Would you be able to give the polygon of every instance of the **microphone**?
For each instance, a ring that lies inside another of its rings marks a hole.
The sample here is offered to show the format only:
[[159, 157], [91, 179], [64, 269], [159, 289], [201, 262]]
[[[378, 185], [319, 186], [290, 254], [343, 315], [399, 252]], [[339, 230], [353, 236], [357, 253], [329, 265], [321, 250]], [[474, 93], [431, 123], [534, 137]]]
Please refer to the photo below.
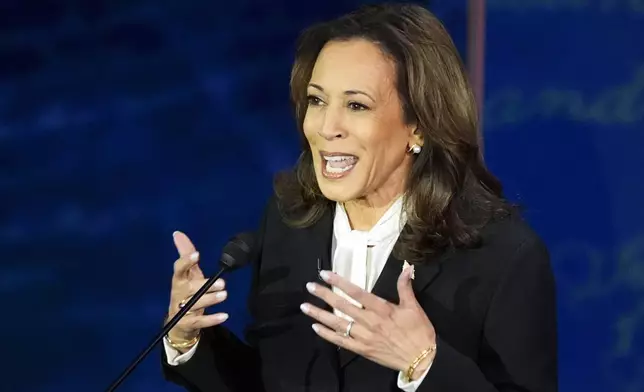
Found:
[[154, 347], [180, 320], [192, 307], [208, 290], [223, 273], [229, 271], [240, 268], [247, 264], [250, 260], [255, 238], [253, 234], [248, 232], [244, 232], [239, 234], [231, 239], [224, 247], [220, 260], [221, 267], [218, 273], [211, 277], [204, 284], [180, 310], [173, 318], [169, 320], [162, 330], [123, 372], [112, 384], [107, 390], [107, 392], [112, 392], [116, 390], [128, 376], [151, 351]]

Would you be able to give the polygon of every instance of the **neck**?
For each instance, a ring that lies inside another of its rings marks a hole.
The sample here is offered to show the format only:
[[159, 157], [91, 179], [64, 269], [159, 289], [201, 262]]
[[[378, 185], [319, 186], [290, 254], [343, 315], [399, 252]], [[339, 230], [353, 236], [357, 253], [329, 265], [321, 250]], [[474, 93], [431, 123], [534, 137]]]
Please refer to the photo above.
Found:
[[355, 230], [368, 231], [375, 226], [385, 213], [398, 198], [401, 194], [396, 194], [386, 198], [367, 198], [354, 200], [343, 203], [346, 212], [351, 226]]
[[343, 204], [353, 230], [368, 231], [376, 225], [380, 219], [391, 206], [404, 192], [407, 178], [411, 163], [410, 158], [406, 155], [405, 160], [396, 170], [389, 174], [387, 182], [377, 190], [357, 199], [346, 202]]

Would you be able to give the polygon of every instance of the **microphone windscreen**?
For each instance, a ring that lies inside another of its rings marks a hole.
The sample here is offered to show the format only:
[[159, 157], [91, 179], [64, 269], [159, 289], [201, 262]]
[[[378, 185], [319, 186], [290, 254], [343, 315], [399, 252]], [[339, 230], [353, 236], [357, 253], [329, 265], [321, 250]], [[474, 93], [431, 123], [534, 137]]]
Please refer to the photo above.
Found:
[[245, 266], [250, 260], [255, 241], [255, 235], [250, 232], [243, 232], [234, 237], [224, 246], [220, 262], [230, 269], [236, 269]]

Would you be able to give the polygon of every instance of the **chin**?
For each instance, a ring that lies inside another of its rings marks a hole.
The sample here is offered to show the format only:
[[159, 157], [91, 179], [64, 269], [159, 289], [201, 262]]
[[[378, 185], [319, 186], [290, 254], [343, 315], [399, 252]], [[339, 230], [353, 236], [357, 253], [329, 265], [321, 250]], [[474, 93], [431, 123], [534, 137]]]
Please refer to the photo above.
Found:
[[343, 181], [337, 182], [332, 182], [324, 178], [318, 178], [318, 185], [323, 195], [328, 199], [335, 202], [347, 202], [359, 198], [361, 193], [361, 187], [357, 186], [356, 182], [351, 183]]
[[366, 181], [365, 174], [360, 164], [356, 165], [349, 170], [338, 173], [329, 172], [326, 167], [321, 166], [321, 160], [314, 160], [314, 167], [318, 185], [324, 197], [332, 201], [339, 202], [345, 202], [357, 199], [362, 195]]

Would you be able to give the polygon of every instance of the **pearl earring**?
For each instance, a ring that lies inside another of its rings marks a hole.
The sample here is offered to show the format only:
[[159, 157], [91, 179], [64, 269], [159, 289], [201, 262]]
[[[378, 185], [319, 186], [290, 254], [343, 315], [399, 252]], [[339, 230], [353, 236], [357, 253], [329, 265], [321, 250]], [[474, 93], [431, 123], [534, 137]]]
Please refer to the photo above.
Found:
[[411, 152], [413, 152], [413, 154], [419, 154], [421, 152], [422, 148], [420, 145], [416, 144], [415, 144], [411, 146], [409, 150]]

